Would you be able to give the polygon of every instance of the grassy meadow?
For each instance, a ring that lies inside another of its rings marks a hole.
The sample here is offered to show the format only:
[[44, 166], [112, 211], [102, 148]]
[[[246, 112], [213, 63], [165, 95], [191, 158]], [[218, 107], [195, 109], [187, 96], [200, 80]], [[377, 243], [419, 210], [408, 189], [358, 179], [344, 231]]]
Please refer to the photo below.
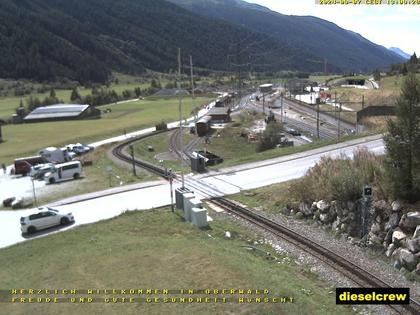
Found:
[[[21, 288], [48, 289], [167, 289], [172, 290], [229, 289], [269, 289], [269, 297], [292, 297], [294, 302], [282, 303], [135, 303], [68, 303], [48, 304], [44, 303], [22, 304], [2, 303], [2, 312], [6, 314], [100, 314], [165, 314], [323, 314], [354, 314], [352, 307], [335, 305], [335, 291], [334, 286], [321, 280], [304, 264], [295, 264], [293, 256], [274, 252], [271, 247], [260, 242], [261, 236], [243, 228], [223, 216], [215, 218], [209, 228], [198, 229], [185, 222], [178, 213], [172, 213], [167, 209], [127, 213], [119, 217], [94, 224], [80, 226], [68, 231], [36, 239], [0, 250], [0, 287], [4, 289]], [[225, 231], [231, 231], [232, 238], [224, 238]], [[237, 299], [240, 295], [235, 294], [222, 296]], [[166, 297], [161, 295], [143, 296], [136, 297]], [[194, 298], [206, 295], [183, 295]], [[212, 299], [223, 295], [207, 295]], [[267, 252], [271, 252], [271, 259], [267, 259]], [[170, 293], [170, 297], [182, 297]], [[245, 297], [258, 297], [254, 295]]]

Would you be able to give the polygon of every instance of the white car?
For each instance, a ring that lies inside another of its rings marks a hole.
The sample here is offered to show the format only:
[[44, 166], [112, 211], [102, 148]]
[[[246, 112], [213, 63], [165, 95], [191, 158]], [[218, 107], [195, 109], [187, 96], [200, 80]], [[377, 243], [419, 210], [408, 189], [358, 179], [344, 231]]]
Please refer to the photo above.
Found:
[[62, 214], [57, 210], [52, 208], [46, 207], [40, 207], [38, 213], [30, 215], [26, 217], [21, 217], [20, 219], [21, 229], [22, 233], [30, 234], [40, 230], [59, 225], [65, 225], [75, 221], [72, 213]]
[[53, 164], [51, 163], [48, 163], [44, 164], [39, 164], [31, 167], [31, 169], [29, 173], [29, 175], [35, 179], [38, 179], [43, 178], [46, 173], [51, 171], [53, 167]]

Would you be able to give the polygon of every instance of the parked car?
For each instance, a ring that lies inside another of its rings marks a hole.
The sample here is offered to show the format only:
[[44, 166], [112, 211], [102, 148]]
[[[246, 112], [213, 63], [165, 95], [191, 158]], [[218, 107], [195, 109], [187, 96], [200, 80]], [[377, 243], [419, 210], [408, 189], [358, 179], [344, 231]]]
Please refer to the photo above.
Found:
[[26, 217], [21, 217], [20, 219], [21, 229], [22, 233], [32, 234], [33, 233], [40, 230], [59, 225], [65, 225], [74, 222], [74, 217], [71, 212], [66, 214], [61, 213], [57, 210], [52, 208], [46, 207], [39, 208], [39, 213], [30, 215]]
[[80, 143], [78, 143], [73, 147], [72, 151], [78, 155], [86, 154], [94, 149], [92, 146], [88, 146]]
[[292, 128], [287, 127], [286, 126], [285, 131], [288, 133], [294, 136], [301, 136], [301, 133], [298, 131]]
[[77, 144], [70, 144], [66, 145], [63, 149], [67, 150], [67, 152], [72, 153], [79, 155], [82, 155], [87, 153], [93, 150], [94, 148], [94, 147], [79, 143], [75, 143]]
[[69, 162], [55, 165], [50, 172], [47, 172], [44, 176], [44, 180], [49, 183], [52, 184], [57, 182], [66, 180], [71, 179], [79, 179], [82, 173], [82, 169], [81, 162], [79, 161], [71, 161], [73, 162]]
[[29, 175], [35, 179], [42, 179], [46, 173], [51, 171], [53, 169], [54, 165], [55, 164], [49, 163], [45, 163], [47, 164], [39, 164], [31, 167], [31, 169], [29, 173]]

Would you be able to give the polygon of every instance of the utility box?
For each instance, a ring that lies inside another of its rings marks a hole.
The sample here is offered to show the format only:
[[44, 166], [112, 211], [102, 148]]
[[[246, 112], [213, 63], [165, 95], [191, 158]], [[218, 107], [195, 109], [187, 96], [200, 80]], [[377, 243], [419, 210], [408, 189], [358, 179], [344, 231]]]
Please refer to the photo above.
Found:
[[178, 209], [184, 209], [184, 201], [183, 194], [186, 193], [193, 193], [192, 191], [186, 188], [178, 187], [180, 188], [175, 189], [175, 193], [176, 207]]
[[198, 155], [193, 157], [190, 157], [191, 165], [191, 169], [193, 172], [202, 173], [205, 171], [205, 164], [206, 166], [205, 160], [204, 158]]
[[190, 199], [189, 201], [191, 209], [194, 208], [203, 208], [202, 201], [198, 198], [192, 198], [194, 199]]
[[203, 208], [195, 208], [195, 207], [191, 209], [191, 219], [192, 224], [200, 228], [208, 225], [207, 218], [207, 210]]
[[191, 200], [194, 200], [195, 198], [195, 197], [194, 193], [184, 193], [183, 198], [183, 204], [184, 216], [185, 220], [190, 222], [191, 220], [191, 213], [192, 205]]

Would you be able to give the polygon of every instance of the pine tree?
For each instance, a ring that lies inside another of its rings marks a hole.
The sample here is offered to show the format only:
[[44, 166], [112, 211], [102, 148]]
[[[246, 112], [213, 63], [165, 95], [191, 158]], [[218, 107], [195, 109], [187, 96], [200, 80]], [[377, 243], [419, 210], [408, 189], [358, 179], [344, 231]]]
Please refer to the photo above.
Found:
[[380, 82], [381, 76], [379, 69], [375, 69], [373, 73], [373, 76], [374, 80], [378, 82], [379, 80]]
[[403, 75], [407, 75], [408, 71], [407, 65], [408, 64], [404, 63], [402, 68], [401, 70], [401, 74]]
[[418, 59], [415, 52], [414, 53], [410, 58], [410, 61], [408, 61], [412, 64], [417, 64], [418, 60]]
[[76, 87], [74, 88], [73, 88], [71, 93], [70, 100], [73, 102], [82, 100], [81, 99], [81, 97]]
[[396, 105], [396, 120], [388, 120], [388, 133], [384, 138], [387, 154], [387, 174], [395, 197], [413, 201], [420, 199], [420, 82], [413, 72], [410, 72], [405, 79], [401, 90], [401, 94]]

